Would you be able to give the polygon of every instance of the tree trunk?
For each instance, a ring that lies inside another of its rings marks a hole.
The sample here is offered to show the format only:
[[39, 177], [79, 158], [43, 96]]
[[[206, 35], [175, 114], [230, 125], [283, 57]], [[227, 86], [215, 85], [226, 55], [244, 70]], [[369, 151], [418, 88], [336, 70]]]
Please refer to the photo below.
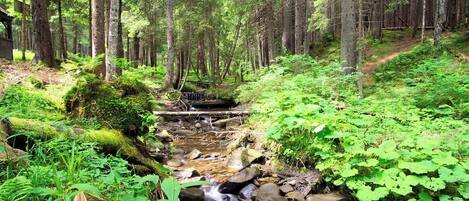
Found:
[[[25, 61], [26, 59], [26, 35], [26, 11], [25, 6], [22, 6], [22, 12], [21, 17], [22, 15], [21, 24], [21, 37], [20, 35], [22, 54], [22, 61]], [[25, 0], [22, 1], [23, 5], [25, 5]]]
[[[92, 57], [95, 58], [104, 53], [105, 53], [105, 40], [104, 13], [104, 1], [102, 0], [92, 0]], [[95, 74], [99, 77], [104, 77], [106, 73], [106, 69], [104, 64], [101, 64], [95, 68]]]
[[270, 15], [269, 19], [266, 20], [267, 32], [268, 47], [269, 57], [268, 65], [270, 65], [274, 60], [276, 56], [275, 37], [275, 33], [274, 29], [275, 23], [275, 2], [274, 0], [270, 0], [268, 3], [269, 8], [268, 13], [269, 11]]
[[[124, 52], [123, 35], [122, 18], [122, 0], [119, 0], [119, 6], [118, 23], [118, 33], [117, 50], [118, 52], [117, 57], [119, 58], [123, 58], [125, 57]], [[118, 74], [121, 74], [120, 69], [118, 69]]]
[[303, 45], [304, 39], [304, 28], [306, 23], [305, 18], [305, 12], [306, 14], [305, 5], [305, 0], [295, 0], [295, 53], [298, 54], [302, 54], [304, 49]]
[[50, 30], [48, 14], [48, 0], [34, 0], [31, 7], [32, 9], [32, 13], [34, 33], [35, 48], [36, 52], [34, 61], [41, 62], [50, 67], [55, 67], [53, 52], [52, 42], [52, 38]]
[[138, 37], [138, 33], [136, 33], [133, 40], [132, 55], [132, 63], [135, 65], [139, 65], [139, 55], [140, 47], [139, 49], [140, 45], [140, 38]]
[[89, 43], [88, 52], [90, 56], [92, 56], [93, 48], [92, 49], [93, 39], [93, 28], [92, 23], [93, 25], [92, 14], [92, 6], [93, 8], [92, 0], [89, 0], [89, 10], [88, 8], [89, 14], [88, 12], [89, 16], [88, 15], [89, 19], [89, 31], [88, 29], [89, 33]]
[[356, 20], [356, 16], [355, 1], [349, 0], [343, 0], [341, 3], [342, 14], [341, 15], [341, 22], [342, 26], [341, 31], [341, 63], [345, 74], [351, 74], [356, 71], [357, 61], [357, 51]]
[[309, 55], [312, 42], [313, 32], [309, 30], [309, 26], [311, 23], [309, 22], [311, 17], [312, 17], [314, 5], [313, 7], [313, 0], [306, 0], [306, 19], [305, 17], [306, 22], [304, 28], [305, 37], [304, 38], [304, 45], [303, 43], [304, 48], [303, 52], [305, 55]]
[[412, 0], [412, 6], [411, 11], [412, 21], [413, 29], [412, 38], [414, 38], [418, 35], [417, 34], [419, 23], [419, 19], [421, 15], [420, 13], [421, 13], [420, 5], [422, 1], [423, 0]]
[[426, 1], [428, 0], [422, 0], [422, 20], [421, 37], [421, 42], [423, 43], [425, 38], [425, 34], [426, 18]]
[[446, 0], [436, 0], [435, 18], [434, 21], [435, 25], [433, 26], [435, 27], [434, 34], [434, 44], [437, 50], [441, 50], [441, 41], [442, 33], [444, 28], [444, 24], [446, 19], [446, 12], [445, 14], [446, 8]]
[[294, 36], [293, 32], [294, 30], [293, 21], [293, 1], [295, 0], [282, 0], [282, 4], [283, 12], [282, 10], [283, 20], [283, 24], [282, 45], [282, 50], [284, 54], [293, 53], [294, 51], [294, 39], [293, 41]]
[[372, 34], [374, 39], [377, 39], [381, 40], [383, 36], [382, 28], [383, 26], [382, 15], [384, 14], [383, 7], [383, 0], [373, 0], [373, 4], [372, 21]]
[[62, 9], [62, 5], [61, 0], [57, 0], [58, 14], [60, 37], [60, 44], [61, 56], [63, 60], [66, 60], [67, 58], [67, 46], [65, 32], [63, 22]]
[[167, 63], [166, 70], [167, 70], [166, 74], [165, 83], [167, 88], [173, 88], [174, 70], [174, 31], [173, 12], [173, 8], [174, 0], [167, 0], [166, 10], [167, 26], [167, 40], [168, 50]]
[[119, 14], [120, 0], [110, 0], [109, 21], [108, 45], [108, 47], [106, 53], [106, 73], [105, 80], [108, 81], [112, 80], [116, 77], [118, 76], [116, 63], [113, 60], [119, 57], [118, 45], [119, 37]]

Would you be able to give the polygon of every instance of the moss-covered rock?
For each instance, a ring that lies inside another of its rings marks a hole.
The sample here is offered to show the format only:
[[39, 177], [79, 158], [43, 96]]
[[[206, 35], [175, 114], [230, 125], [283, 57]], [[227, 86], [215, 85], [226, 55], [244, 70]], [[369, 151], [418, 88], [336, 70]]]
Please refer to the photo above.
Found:
[[123, 77], [113, 82], [106, 82], [96, 78], [94, 75], [89, 74], [81, 77], [73, 88], [64, 96], [67, 112], [78, 118], [95, 119], [99, 121], [104, 126], [108, 128], [120, 130], [126, 134], [135, 136], [136, 135], [146, 133], [148, 128], [143, 124], [143, 117], [151, 114], [154, 100], [145, 85], [139, 81]]

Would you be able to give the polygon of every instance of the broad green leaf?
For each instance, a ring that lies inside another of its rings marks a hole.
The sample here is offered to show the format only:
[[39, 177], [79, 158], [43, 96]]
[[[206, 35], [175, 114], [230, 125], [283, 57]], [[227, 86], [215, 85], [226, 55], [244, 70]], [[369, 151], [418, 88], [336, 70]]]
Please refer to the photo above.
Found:
[[432, 201], [432, 197], [427, 193], [425, 192], [421, 192], [417, 195], [419, 196], [419, 201]]
[[454, 165], [458, 163], [458, 160], [452, 156], [450, 152], [440, 152], [432, 157], [432, 161], [436, 163], [436, 164], [443, 165]]
[[340, 173], [341, 176], [344, 177], [350, 177], [354, 176], [358, 174], [358, 170], [354, 168], [353, 167], [352, 169], [350, 164], [345, 164], [347, 165], [344, 165], [341, 172]]
[[435, 191], [441, 190], [445, 188], [446, 186], [444, 180], [440, 178], [435, 178], [423, 177], [420, 182], [421, 185], [430, 190]]
[[469, 181], [469, 176], [466, 172], [462, 167], [458, 165], [459, 166], [455, 166], [455, 168], [451, 169], [444, 167], [440, 167], [438, 171], [440, 178], [442, 178], [444, 181], [453, 183], [454, 182], [459, 182], [457, 181], [465, 182]]
[[176, 179], [172, 178], [167, 178], [165, 179], [164, 179], [161, 185], [163, 191], [167, 197], [167, 199], [165, 200], [172, 201], [178, 201], [179, 194], [181, 190], [181, 186], [177, 181]]
[[458, 189], [458, 191], [463, 198], [468, 199], [469, 199], [469, 183], [463, 183], [465, 184], [461, 184]]
[[418, 162], [410, 162], [400, 161], [398, 165], [399, 168], [402, 169], [407, 169], [414, 173], [419, 174], [423, 174], [435, 171], [438, 169], [438, 166], [432, 163], [432, 161], [426, 160]]
[[373, 190], [371, 190], [371, 188], [367, 186], [364, 188], [362, 188], [357, 191], [356, 196], [360, 201], [374, 201], [379, 200], [385, 197], [389, 194], [389, 190], [387, 188], [383, 187], [379, 187]]
[[181, 187], [184, 188], [196, 187], [210, 184], [210, 182], [206, 181], [195, 181], [193, 182], [189, 182], [183, 183], [182, 182]]
[[368, 160], [359, 163], [358, 165], [364, 167], [372, 167], [378, 165], [379, 161], [376, 159], [366, 159]]

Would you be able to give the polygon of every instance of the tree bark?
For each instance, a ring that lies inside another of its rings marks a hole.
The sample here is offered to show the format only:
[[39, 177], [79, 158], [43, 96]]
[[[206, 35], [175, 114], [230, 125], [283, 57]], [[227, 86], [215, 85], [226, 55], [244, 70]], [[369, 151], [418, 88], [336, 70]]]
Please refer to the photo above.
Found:
[[[122, 18], [122, 0], [119, 0], [119, 6], [118, 23], [118, 33], [117, 50], [118, 52], [117, 57], [119, 58], [123, 58], [125, 57], [124, 52], [123, 35]], [[120, 73], [119, 70], [118, 68], [118, 73]]]
[[118, 45], [119, 37], [119, 14], [120, 0], [110, 0], [109, 21], [108, 45], [108, 47], [106, 53], [106, 73], [105, 80], [108, 81], [112, 80], [116, 77], [118, 76], [117, 68], [116, 64], [113, 60], [119, 57]]
[[421, 15], [420, 13], [421, 11], [421, 7], [420, 5], [422, 0], [412, 0], [412, 6], [411, 11], [412, 21], [413, 29], [412, 38], [415, 38], [417, 35], [418, 28], [419, 24], [419, 19]]
[[356, 17], [355, 0], [343, 0], [341, 3], [342, 14], [341, 15], [341, 22], [342, 26], [341, 31], [341, 62], [343, 70], [345, 74], [351, 74], [355, 72], [357, 64], [357, 47], [356, 24]]
[[383, 7], [383, 0], [373, 0], [373, 4], [372, 21], [372, 34], [374, 39], [378, 39], [381, 40], [383, 36], [383, 34], [382, 30], [383, 24], [382, 15], [384, 14]]
[[66, 60], [67, 58], [67, 46], [65, 32], [63, 22], [62, 8], [62, 4], [61, 0], [57, 0], [58, 14], [60, 37], [60, 44], [61, 56], [63, 60]]
[[306, 55], [309, 55], [310, 53], [311, 46], [313, 37], [313, 32], [309, 30], [309, 26], [311, 23], [309, 22], [311, 17], [312, 17], [314, 5], [313, 7], [313, 0], [306, 0], [306, 19], [305, 17], [306, 22], [304, 28], [304, 32], [305, 34], [303, 47], [304, 47], [303, 53]]
[[294, 53], [295, 48], [294, 47], [294, 39], [293, 41], [294, 36], [293, 32], [294, 30], [293, 21], [293, 11], [292, 13], [293, 7], [293, 1], [295, 0], [282, 0], [283, 9], [282, 13], [283, 17], [283, 23], [282, 44], [282, 50], [284, 54], [293, 53]]
[[304, 28], [306, 23], [305, 18], [305, 12], [306, 14], [305, 5], [305, 0], [295, 0], [295, 54], [303, 54], [304, 46], [303, 48], [304, 36]]
[[[105, 40], [104, 13], [104, 1], [102, 0], [92, 0], [92, 57], [95, 58], [104, 53], [105, 53]], [[95, 74], [99, 77], [104, 77], [106, 73], [106, 69], [104, 64], [101, 64], [95, 68]]]
[[441, 41], [442, 33], [444, 28], [444, 24], [446, 20], [446, 12], [445, 14], [446, 8], [446, 0], [436, 0], [435, 18], [434, 21], [435, 25], [433, 26], [435, 27], [434, 34], [434, 44], [437, 50], [441, 50]]
[[423, 43], [425, 38], [425, 34], [426, 18], [426, 0], [422, 0], [422, 19], [421, 36], [421, 42]]
[[174, 74], [174, 31], [173, 12], [174, 0], [167, 0], [166, 10], [167, 26], [167, 38], [168, 50], [167, 63], [166, 70], [167, 70], [166, 74], [165, 83], [167, 88], [174, 88], [173, 84]]
[[34, 33], [35, 48], [36, 52], [34, 61], [41, 62], [50, 67], [54, 67], [55, 66], [53, 53], [52, 40], [50, 29], [48, 14], [48, 0], [34, 0], [31, 7], [32, 9], [32, 13]]

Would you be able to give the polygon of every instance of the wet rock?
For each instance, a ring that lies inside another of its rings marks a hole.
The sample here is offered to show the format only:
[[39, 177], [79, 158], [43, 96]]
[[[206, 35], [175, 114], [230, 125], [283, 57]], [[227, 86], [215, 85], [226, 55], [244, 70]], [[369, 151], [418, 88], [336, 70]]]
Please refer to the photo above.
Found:
[[237, 194], [237, 193], [241, 188], [254, 179], [260, 175], [260, 171], [256, 168], [247, 168], [236, 174], [227, 180], [227, 181], [220, 185], [219, 190], [222, 193], [226, 193]]
[[195, 126], [197, 128], [202, 128], [202, 124], [200, 123], [196, 123]]
[[173, 175], [174, 176], [178, 178], [188, 178], [200, 176], [200, 173], [196, 170], [192, 168], [191, 168], [181, 171], [174, 172]]
[[259, 187], [255, 194], [255, 200], [258, 201], [287, 201], [287, 199], [281, 196], [280, 195], [280, 190], [278, 186], [276, 184], [272, 183], [267, 183], [269, 184], [265, 184]]
[[250, 149], [241, 148], [234, 150], [227, 164], [228, 167], [233, 169], [240, 170], [248, 166], [252, 163], [259, 160], [263, 157], [261, 152], [257, 151], [258, 150]]
[[286, 196], [289, 200], [294, 201], [305, 201], [304, 195], [301, 193], [297, 191], [293, 191], [288, 193], [287, 192]]
[[197, 188], [187, 188], [189, 189], [185, 189], [181, 190], [179, 197], [180, 201], [204, 201], [205, 199], [205, 195], [204, 191], [201, 190]]
[[202, 154], [202, 152], [196, 149], [192, 150], [188, 155], [188, 158], [192, 160], [199, 158]]
[[240, 190], [239, 197], [244, 200], [247, 200], [252, 198], [253, 196], [253, 192], [257, 190], [257, 188], [254, 184], [250, 184], [244, 187]]
[[329, 193], [327, 194], [316, 194], [310, 195], [307, 197], [307, 201], [346, 201], [347, 199], [348, 198], [338, 193]]
[[168, 161], [167, 162], [166, 164], [171, 167], [179, 167], [183, 165], [181, 161], [176, 159], [172, 159]]
[[286, 194], [295, 190], [293, 188], [290, 184], [285, 184], [281, 186], [280, 189], [282, 193]]
[[162, 141], [163, 142], [170, 142], [174, 141], [172, 139], [172, 135], [166, 130], [164, 130], [156, 134], [156, 137]]
[[221, 127], [239, 126], [240, 125], [243, 123], [243, 118], [239, 117], [235, 117], [231, 118], [218, 120], [212, 123], [214, 126]]

